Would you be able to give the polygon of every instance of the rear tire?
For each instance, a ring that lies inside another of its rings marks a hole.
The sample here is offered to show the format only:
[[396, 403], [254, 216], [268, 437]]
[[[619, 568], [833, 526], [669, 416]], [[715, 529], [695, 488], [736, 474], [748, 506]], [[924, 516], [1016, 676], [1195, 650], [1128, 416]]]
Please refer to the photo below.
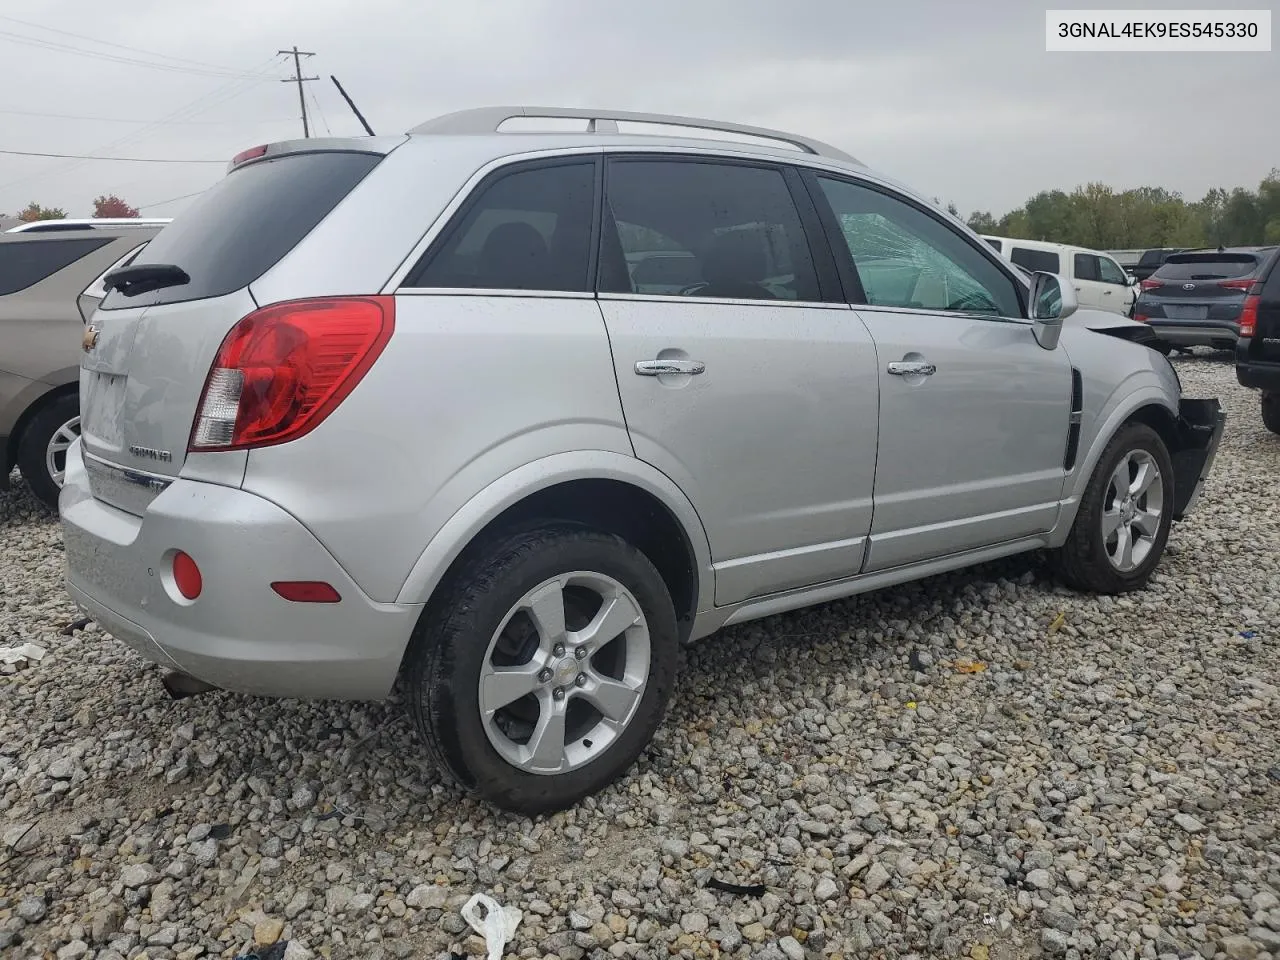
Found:
[[1261, 414], [1264, 427], [1274, 434], [1280, 435], [1280, 393], [1263, 393], [1261, 399]]
[[530, 815], [564, 809], [616, 780], [634, 763], [660, 724], [674, 684], [678, 652], [677, 622], [670, 595], [659, 572], [642, 552], [616, 536], [563, 523], [515, 532], [480, 549], [442, 589], [442, 599], [428, 608], [413, 637], [408, 677], [413, 717], [431, 756], [467, 791], [507, 811]]
[[36, 413], [23, 432], [18, 449], [18, 465], [20, 472], [35, 496], [51, 509], [56, 511], [65, 468], [67, 447], [80, 433], [79, 424], [80, 408], [78, 392], [56, 397]]
[[1172, 521], [1174, 496], [1172, 463], [1164, 442], [1152, 428], [1137, 422], [1124, 425], [1107, 445], [1086, 488], [1067, 542], [1051, 555], [1058, 574], [1071, 588], [1110, 595], [1144, 588], [1163, 554]]

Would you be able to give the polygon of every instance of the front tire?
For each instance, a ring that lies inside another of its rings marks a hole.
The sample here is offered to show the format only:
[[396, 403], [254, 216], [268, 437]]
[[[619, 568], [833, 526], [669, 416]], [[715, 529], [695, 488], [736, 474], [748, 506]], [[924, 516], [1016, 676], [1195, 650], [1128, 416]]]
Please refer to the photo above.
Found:
[[1106, 447], [1085, 490], [1077, 516], [1067, 540], [1054, 554], [1055, 565], [1064, 582], [1077, 590], [1114, 594], [1140, 589], [1147, 584], [1164, 551], [1172, 521], [1174, 497], [1172, 462], [1163, 440], [1151, 427], [1133, 422], [1121, 428]]
[[1280, 393], [1263, 393], [1261, 399], [1261, 414], [1264, 427], [1274, 434], [1280, 435]]
[[57, 511], [59, 493], [63, 483], [67, 450], [80, 432], [80, 408], [78, 394], [73, 393], [55, 398], [36, 413], [23, 432], [18, 449], [18, 464], [21, 474], [36, 497], [52, 510]]
[[618, 537], [584, 528], [558, 524], [515, 533], [482, 549], [445, 585], [441, 603], [430, 607], [414, 636], [409, 674], [412, 710], [419, 731], [433, 757], [465, 790], [505, 810], [530, 815], [564, 809], [613, 782], [634, 763], [660, 724], [675, 680], [678, 645], [676, 615], [662, 576], [642, 552]]

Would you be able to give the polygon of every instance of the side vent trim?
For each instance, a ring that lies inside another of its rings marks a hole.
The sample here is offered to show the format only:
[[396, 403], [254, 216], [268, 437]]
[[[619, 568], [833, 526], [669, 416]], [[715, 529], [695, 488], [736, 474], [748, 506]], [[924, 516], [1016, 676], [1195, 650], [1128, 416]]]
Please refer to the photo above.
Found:
[[1083, 405], [1083, 387], [1082, 378], [1079, 368], [1072, 367], [1071, 411], [1070, 416], [1066, 450], [1064, 460], [1064, 470], [1069, 472], [1074, 468], [1078, 453], [1081, 429]]

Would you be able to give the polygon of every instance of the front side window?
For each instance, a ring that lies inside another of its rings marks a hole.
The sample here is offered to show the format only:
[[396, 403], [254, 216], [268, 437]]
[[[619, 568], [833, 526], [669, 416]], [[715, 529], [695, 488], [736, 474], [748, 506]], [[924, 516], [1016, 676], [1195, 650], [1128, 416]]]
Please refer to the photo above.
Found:
[[508, 172], [481, 186], [475, 202], [466, 208], [406, 278], [403, 286], [425, 288], [465, 288], [584, 292], [590, 289], [588, 280], [595, 181], [595, 164], [589, 161], [535, 167]]
[[1105, 283], [1120, 285], [1127, 285], [1127, 279], [1123, 270], [1115, 261], [1105, 257], [1098, 257], [1099, 279]]
[[1032, 272], [1045, 272], [1057, 274], [1061, 273], [1061, 264], [1059, 256], [1056, 252], [1039, 250], [1015, 246], [1011, 247], [1010, 260], [1014, 263]]
[[606, 233], [616, 229], [616, 243], [607, 234], [602, 245], [601, 292], [759, 300], [818, 301], [816, 274], [801, 220], [783, 174], [778, 169], [708, 161], [622, 159], [611, 162], [606, 189]]
[[874, 189], [847, 181], [821, 177], [817, 178], [836, 219], [863, 286], [867, 304], [872, 305], [1012, 317], [1023, 316], [1014, 281], [967, 239], [919, 208]]

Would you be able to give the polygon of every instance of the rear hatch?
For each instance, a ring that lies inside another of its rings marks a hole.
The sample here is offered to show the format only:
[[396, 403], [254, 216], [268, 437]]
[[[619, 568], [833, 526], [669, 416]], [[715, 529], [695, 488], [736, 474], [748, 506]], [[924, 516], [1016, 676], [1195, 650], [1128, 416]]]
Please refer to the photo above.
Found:
[[1258, 258], [1251, 253], [1237, 252], [1173, 254], [1151, 277], [1143, 281], [1141, 299], [1135, 311], [1149, 318], [1189, 322], [1232, 322], [1238, 320], [1245, 297], [1258, 266]]
[[[95, 495], [123, 509], [141, 512], [136, 498], [117, 495], [119, 470], [104, 470], [98, 460], [122, 469], [173, 478], [182, 469], [201, 391], [223, 338], [234, 325], [257, 307], [247, 288], [300, 242], [382, 160], [382, 154], [351, 149], [309, 150], [267, 156], [238, 166], [156, 236], [118, 276], [123, 286], [107, 281], [107, 293], [91, 320], [97, 340], [87, 333], [81, 373], [82, 441]], [[112, 482], [94, 483], [95, 474]]]

